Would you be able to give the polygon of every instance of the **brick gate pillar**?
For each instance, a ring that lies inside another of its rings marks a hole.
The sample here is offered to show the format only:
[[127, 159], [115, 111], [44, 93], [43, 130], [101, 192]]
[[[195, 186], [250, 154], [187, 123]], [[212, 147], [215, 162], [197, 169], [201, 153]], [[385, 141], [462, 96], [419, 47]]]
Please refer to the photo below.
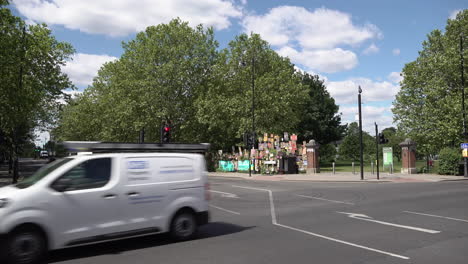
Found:
[[416, 143], [410, 139], [407, 139], [398, 145], [402, 147], [402, 164], [401, 173], [406, 174], [415, 174], [417, 173], [416, 164]]
[[319, 152], [318, 150], [320, 145], [314, 140], [310, 140], [305, 146], [306, 146], [307, 156], [307, 174], [319, 173], [320, 172], [319, 161]]

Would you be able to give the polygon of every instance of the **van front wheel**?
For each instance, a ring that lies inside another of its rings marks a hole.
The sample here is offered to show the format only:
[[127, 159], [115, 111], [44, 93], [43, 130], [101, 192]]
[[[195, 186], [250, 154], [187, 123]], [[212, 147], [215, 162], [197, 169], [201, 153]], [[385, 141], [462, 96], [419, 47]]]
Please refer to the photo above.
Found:
[[172, 238], [178, 241], [183, 241], [192, 239], [195, 235], [197, 230], [197, 223], [195, 217], [193, 213], [188, 211], [183, 211], [175, 215], [171, 223], [171, 228], [170, 233]]
[[45, 240], [42, 234], [34, 230], [24, 229], [22, 230], [18, 230], [14, 232], [9, 236], [7, 246], [7, 259], [9, 263], [14, 263], [27, 264], [38, 263], [44, 255], [45, 251]]

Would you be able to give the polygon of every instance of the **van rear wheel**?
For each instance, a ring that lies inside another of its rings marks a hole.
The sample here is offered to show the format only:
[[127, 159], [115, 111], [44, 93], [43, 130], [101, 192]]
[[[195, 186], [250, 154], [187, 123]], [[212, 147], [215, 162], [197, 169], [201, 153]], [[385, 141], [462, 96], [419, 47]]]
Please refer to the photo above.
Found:
[[188, 211], [183, 211], [175, 215], [171, 223], [171, 227], [170, 232], [172, 238], [177, 241], [184, 241], [192, 239], [196, 235], [197, 229], [197, 224], [195, 216], [192, 212]]
[[46, 247], [46, 243], [45, 239], [42, 234], [34, 230], [30, 229], [21, 229], [14, 232], [8, 237], [6, 254], [8, 263], [29, 264], [37, 263], [41, 260], [45, 253]]

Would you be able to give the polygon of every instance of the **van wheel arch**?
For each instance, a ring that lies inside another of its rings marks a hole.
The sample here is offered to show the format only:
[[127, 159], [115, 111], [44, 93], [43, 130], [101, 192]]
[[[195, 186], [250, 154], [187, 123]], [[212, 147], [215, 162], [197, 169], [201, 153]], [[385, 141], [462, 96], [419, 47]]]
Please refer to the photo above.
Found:
[[10, 231], [9, 234], [13, 234], [20, 231], [26, 231], [24, 230], [37, 232], [40, 234], [41, 234], [45, 242], [45, 246], [46, 250], [49, 250], [49, 238], [47, 234], [47, 233], [43, 227], [37, 224], [33, 223], [24, 223], [17, 226]]
[[[6, 238], [7, 243], [5, 252], [2, 256], [2, 258], [6, 258], [7, 263], [35, 263], [43, 259], [49, 249], [49, 243], [46, 231], [39, 225], [32, 223], [24, 223], [17, 226], [9, 232]], [[17, 252], [22, 251], [24, 252]]]

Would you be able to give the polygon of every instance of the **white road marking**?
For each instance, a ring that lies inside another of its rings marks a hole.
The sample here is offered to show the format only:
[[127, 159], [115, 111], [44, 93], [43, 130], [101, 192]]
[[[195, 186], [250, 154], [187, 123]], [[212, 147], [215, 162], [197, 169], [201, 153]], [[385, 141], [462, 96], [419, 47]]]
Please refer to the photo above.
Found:
[[361, 220], [378, 223], [381, 224], [385, 225], [398, 227], [417, 231], [429, 233], [434, 234], [442, 232], [440, 231], [439, 231], [427, 229], [416, 227], [403, 225], [386, 222], [373, 219], [373, 218], [363, 214], [350, 213], [344, 212], [338, 212], [336, 213], [344, 214], [348, 215], [351, 218]]
[[409, 211], [404, 211], [402, 212], [408, 213], [420, 215], [434, 217], [446, 219], [457, 221], [466, 222], [468, 222], [468, 220], [455, 218], [442, 216], [429, 214], [415, 212]]
[[398, 258], [405, 259], [409, 259], [409, 257], [404, 256], [372, 248], [345, 241], [322, 235], [304, 230], [285, 225], [277, 223], [277, 221], [274, 204], [272, 191], [267, 189], [254, 188], [242, 186], [232, 185], [234, 187], [248, 189], [268, 192], [269, 195], [272, 224], [281, 227], [299, 232], [324, 239], [351, 246], [363, 249], [370, 251], [387, 255]]
[[217, 209], [220, 210], [230, 213], [238, 215], [240, 215], [240, 213], [238, 212], [232, 211], [227, 209], [212, 205], [209, 205], [209, 206]]
[[307, 198], [321, 200], [335, 203], [339, 203], [351, 205], [354, 205], [354, 203], [347, 202], [334, 200], [331, 200], [318, 197], [309, 196], [303, 195], [297, 195], [299, 194], [295, 195], [296, 196]]
[[224, 192], [214, 190], [210, 190], [210, 192], [217, 193], [221, 194], [222, 197], [231, 198], [240, 198], [235, 194]]

